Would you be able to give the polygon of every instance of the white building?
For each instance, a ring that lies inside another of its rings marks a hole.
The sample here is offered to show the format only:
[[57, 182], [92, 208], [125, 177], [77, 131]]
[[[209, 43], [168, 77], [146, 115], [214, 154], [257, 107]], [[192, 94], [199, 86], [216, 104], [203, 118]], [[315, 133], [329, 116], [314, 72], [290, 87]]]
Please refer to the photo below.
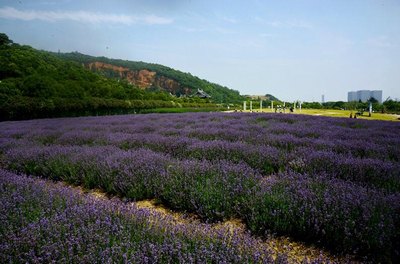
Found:
[[372, 90], [374, 91], [368, 90], [361, 90], [357, 91], [352, 91], [348, 92], [348, 102], [355, 101], [367, 102], [370, 98], [374, 98], [380, 103], [382, 103], [382, 90]]
[[349, 91], [351, 92], [348, 92], [348, 102], [355, 101], [359, 101], [355, 98], [357, 98], [357, 93], [353, 91]]
[[371, 91], [371, 97], [375, 98], [379, 103], [382, 103], [382, 99], [383, 95], [382, 94], [382, 90], [375, 90]]

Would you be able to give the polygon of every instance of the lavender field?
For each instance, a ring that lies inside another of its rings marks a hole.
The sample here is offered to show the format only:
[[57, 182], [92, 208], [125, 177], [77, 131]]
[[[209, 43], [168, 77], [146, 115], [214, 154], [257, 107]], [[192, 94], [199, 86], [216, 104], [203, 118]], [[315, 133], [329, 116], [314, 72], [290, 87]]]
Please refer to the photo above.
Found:
[[[25, 174], [81, 186], [90, 189], [96, 188], [127, 201], [154, 199], [174, 210], [195, 213], [207, 224], [232, 219], [241, 219], [253, 236], [265, 237], [270, 234], [286, 235], [300, 241], [310, 242], [325, 247], [338, 254], [356, 254], [359, 259], [389, 262], [399, 258], [400, 222], [400, 123], [296, 115], [241, 113], [190, 113], [184, 114], [159, 114], [55, 119], [0, 123], [0, 153], [2, 204], [0, 209], [10, 213], [2, 213], [0, 258], [16, 262], [30, 258], [53, 259], [81, 262], [110, 257], [110, 261], [125, 261], [128, 257], [134, 262], [140, 258], [162, 256], [159, 262], [272, 262], [271, 253], [257, 251], [259, 247], [243, 246], [255, 239], [237, 237], [239, 242], [229, 243], [211, 232], [199, 236], [211, 237], [206, 240], [198, 237], [194, 227], [188, 231], [168, 231], [162, 234], [143, 226], [147, 219], [136, 211], [127, 213], [117, 205], [97, 205], [95, 210], [84, 199], [60, 189], [54, 190], [47, 188], [43, 181], [16, 175]], [[69, 227], [77, 233], [87, 234], [82, 241], [74, 236], [72, 254], [67, 247], [58, 242], [65, 238]], [[142, 231], [132, 230], [125, 215], [134, 215]], [[118, 218], [104, 230], [102, 224], [97, 224], [96, 218], [100, 221]], [[143, 242], [132, 234], [147, 231]], [[32, 237], [39, 240], [35, 245], [23, 242]], [[208, 243], [215, 238], [218, 250]], [[21, 204], [12, 198], [18, 194]], [[153, 244], [160, 254], [153, 253]], [[283, 254], [280, 258], [284, 263], [286, 259]], [[255, 248], [247, 252], [242, 248]], [[16, 245], [11, 250], [10, 241]], [[163, 251], [164, 246], [173, 251]]]
[[[30, 178], [0, 170], [1, 221], [0, 234], [1, 241], [0, 256], [2, 263], [48, 263], [52, 262], [71, 263], [215, 263], [274, 263], [274, 259], [283, 263], [291, 260], [287, 255], [274, 252], [273, 248], [266, 247], [261, 241], [243, 233], [233, 233], [226, 228], [213, 229], [210, 225], [177, 223], [170, 217], [126, 204], [117, 199], [111, 200], [99, 200], [68, 187]], [[314, 262], [323, 262], [328, 259], [318, 258]]]

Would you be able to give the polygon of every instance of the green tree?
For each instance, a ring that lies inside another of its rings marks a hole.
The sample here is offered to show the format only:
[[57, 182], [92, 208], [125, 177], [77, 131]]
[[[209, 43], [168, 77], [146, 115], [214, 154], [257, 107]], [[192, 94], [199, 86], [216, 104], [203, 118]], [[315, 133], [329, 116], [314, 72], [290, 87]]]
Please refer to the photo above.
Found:
[[399, 113], [400, 111], [400, 102], [392, 100], [388, 100], [384, 102], [383, 105], [386, 111], [395, 113]]
[[7, 35], [3, 33], [0, 33], [0, 46], [7, 45], [9, 45], [13, 43], [13, 41], [9, 39]]
[[23, 95], [33, 97], [45, 98], [49, 98], [55, 96], [56, 94], [56, 88], [57, 84], [55, 80], [47, 76], [43, 76], [36, 74], [35, 74], [25, 78], [22, 85], [22, 89]]
[[378, 103], [378, 100], [373, 97], [370, 97], [368, 101], [369, 102], [374, 103]]

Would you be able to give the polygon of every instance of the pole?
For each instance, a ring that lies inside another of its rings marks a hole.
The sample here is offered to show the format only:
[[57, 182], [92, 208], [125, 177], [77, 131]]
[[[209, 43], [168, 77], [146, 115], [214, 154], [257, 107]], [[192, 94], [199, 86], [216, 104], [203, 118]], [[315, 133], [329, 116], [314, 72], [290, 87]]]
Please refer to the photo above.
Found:
[[372, 113], [372, 102], [369, 102], [369, 117], [371, 117]]
[[244, 101], [243, 104], [243, 111], [246, 111], [246, 101]]

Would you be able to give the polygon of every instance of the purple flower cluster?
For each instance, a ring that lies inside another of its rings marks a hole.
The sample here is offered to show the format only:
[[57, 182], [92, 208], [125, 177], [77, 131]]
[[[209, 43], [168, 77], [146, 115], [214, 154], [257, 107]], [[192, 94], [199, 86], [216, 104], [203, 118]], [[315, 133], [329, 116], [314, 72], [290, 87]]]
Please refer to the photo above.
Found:
[[256, 184], [261, 175], [244, 163], [234, 163], [225, 160], [215, 163], [205, 160], [178, 160], [168, 155], [142, 148], [126, 151], [110, 146], [97, 147], [77, 146], [48, 146], [39, 148], [37, 146], [30, 148], [16, 148], [5, 153], [9, 169], [56, 180], [61, 180], [88, 188], [100, 188], [111, 194], [116, 194], [134, 200], [140, 200], [148, 198], [157, 198], [176, 209], [186, 210], [197, 213], [206, 220], [220, 220], [237, 216], [240, 201], [244, 199]]
[[[30, 178], [0, 170], [0, 224], [0, 258], [3, 263], [47, 263], [51, 262], [72, 263], [190, 263], [275, 263], [273, 256], [276, 252], [248, 234], [240, 233], [233, 234], [226, 228], [216, 229], [207, 224], [175, 223], [171, 217], [145, 209], [140, 209], [117, 200], [99, 200], [68, 187]], [[279, 255], [283, 262], [287, 262], [287, 255]]]
[[400, 194], [386, 195], [378, 190], [364, 187], [352, 182], [330, 177], [323, 174], [317, 176], [290, 172], [275, 175], [262, 181], [261, 187], [249, 202], [248, 212], [245, 216], [250, 229], [259, 234], [270, 230], [294, 236], [304, 240], [316, 241], [324, 237], [324, 243], [337, 251], [346, 251], [351, 248], [355, 253], [377, 255], [384, 255], [396, 250], [397, 239], [396, 234], [399, 228]]
[[172, 208], [196, 213], [207, 221], [217, 221], [237, 217], [242, 218], [254, 233], [275, 232], [326, 245], [341, 252], [357, 252], [362, 255], [375, 255], [382, 258], [399, 258], [398, 245], [399, 236], [400, 172], [400, 124], [395, 122], [373, 121], [293, 115], [223, 113], [188, 113], [184, 114], [159, 114], [55, 119], [0, 123], [0, 165], [6, 169], [84, 186], [88, 188], [100, 188], [109, 193], [134, 200], [156, 198]]

